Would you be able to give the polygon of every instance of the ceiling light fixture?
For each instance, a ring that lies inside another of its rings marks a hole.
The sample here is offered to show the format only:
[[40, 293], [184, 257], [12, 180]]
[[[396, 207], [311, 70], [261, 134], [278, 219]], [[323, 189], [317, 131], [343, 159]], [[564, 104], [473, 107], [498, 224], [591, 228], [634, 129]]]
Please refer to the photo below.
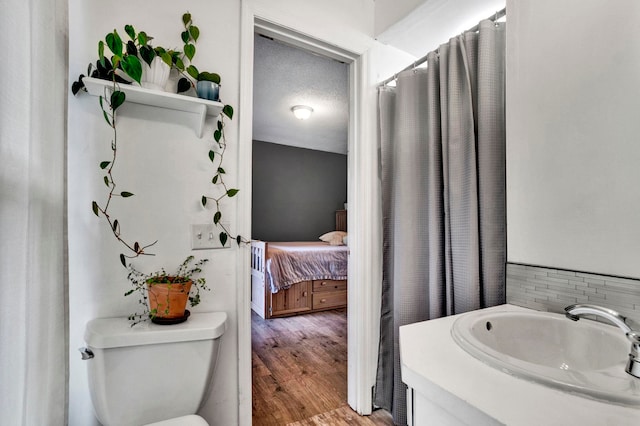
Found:
[[291, 110], [295, 116], [297, 118], [301, 120], [305, 120], [309, 118], [314, 110], [310, 106], [302, 105], [296, 105], [291, 108]]

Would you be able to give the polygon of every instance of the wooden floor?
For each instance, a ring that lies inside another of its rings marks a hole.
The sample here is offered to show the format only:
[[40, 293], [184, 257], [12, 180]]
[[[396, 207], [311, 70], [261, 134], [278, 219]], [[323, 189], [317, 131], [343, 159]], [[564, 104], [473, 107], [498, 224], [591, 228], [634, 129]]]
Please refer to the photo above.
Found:
[[290, 317], [264, 320], [252, 311], [252, 364], [253, 386], [253, 426], [277, 426], [292, 425], [299, 426], [322, 425], [394, 425], [391, 416], [385, 410], [377, 410], [370, 416], [360, 416], [347, 405], [347, 323], [346, 308]]

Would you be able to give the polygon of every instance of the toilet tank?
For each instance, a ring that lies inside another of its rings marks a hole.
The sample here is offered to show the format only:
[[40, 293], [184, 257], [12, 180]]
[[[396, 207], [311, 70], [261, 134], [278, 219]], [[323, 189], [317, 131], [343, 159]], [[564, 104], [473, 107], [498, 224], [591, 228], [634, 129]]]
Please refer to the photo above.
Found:
[[192, 314], [185, 323], [170, 325], [159, 325], [148, 322], [132, 326], [127, 318], [109, 318], [95, 319], [86, 324], [85, 341], [94, 356], [87, 361], [89, 388], [96, 416], [104, 426], [141, 425], [195, 413], [207, 399], [218, 354], [220, 338], [226, 329], [227, 315], [223, 312]]

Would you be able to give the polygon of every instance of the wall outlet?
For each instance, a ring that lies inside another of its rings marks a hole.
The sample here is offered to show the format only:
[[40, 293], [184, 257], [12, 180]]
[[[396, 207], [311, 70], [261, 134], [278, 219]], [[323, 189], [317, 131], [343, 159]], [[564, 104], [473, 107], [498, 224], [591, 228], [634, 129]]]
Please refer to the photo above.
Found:
[[[216, 249], [221, 248], [229, 248], [232, 238], [229, 238], [224, 246], [220, 243], [219, 235], [222, 229], [212, 223], [208, 224], [191, 224], [191, 242], [192, 250]], [[229, 225], [225, 224], [223, 225], [226, 227]]]

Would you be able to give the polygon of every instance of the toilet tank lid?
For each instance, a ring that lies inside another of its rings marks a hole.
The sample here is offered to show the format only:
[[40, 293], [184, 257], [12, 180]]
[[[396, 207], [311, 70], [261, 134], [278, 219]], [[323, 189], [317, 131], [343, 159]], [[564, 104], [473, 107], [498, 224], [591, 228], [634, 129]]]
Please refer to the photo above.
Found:
[[149, 321], [138, 324], [132, 327], [127, 317], [109, 318], [100, 318], [89, 321], [86, 327], [84, 338], [87, 345], [92, 348], [110, 348], [157, 344], [190, 341], [215, 339], [220, 337], [226, 331], [227, 323], [227, 314], [222, 312], [192, 314], [187, 321], [179, 324], [169, 325], [162, 325], [154, 324]]

